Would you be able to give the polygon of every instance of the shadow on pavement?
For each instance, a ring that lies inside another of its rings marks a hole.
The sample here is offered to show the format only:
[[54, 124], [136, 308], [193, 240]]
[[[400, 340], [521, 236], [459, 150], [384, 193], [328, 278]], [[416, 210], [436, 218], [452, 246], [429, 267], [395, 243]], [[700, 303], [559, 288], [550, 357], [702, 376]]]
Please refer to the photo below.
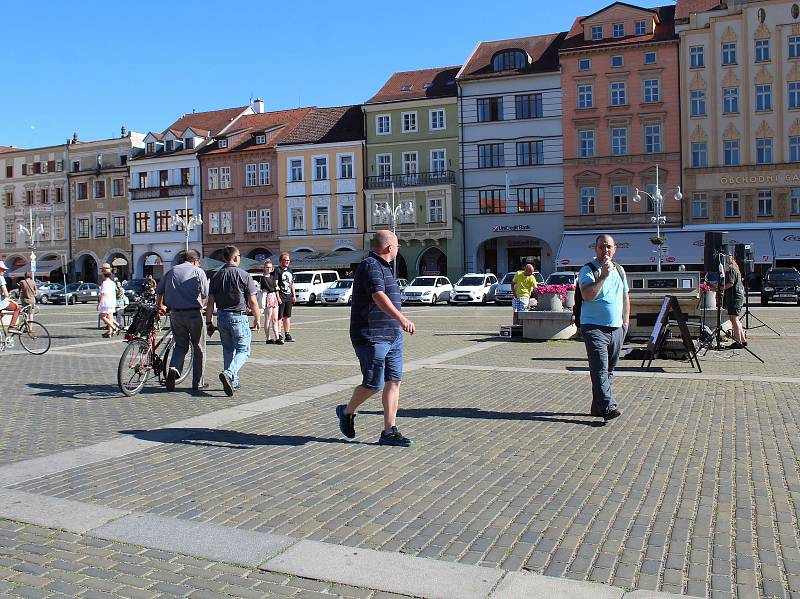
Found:
[[251, 449], [257, 446], [300, 446], [311, 443], [356, 444], [371, 445], [375, 443], [364, 443], [336, 438], [326, 438], [298, 435], [265, 435], [221, 429], [209, 429], [187, 428], [183, 429], [170, 428], [147, 430], [123, 430], [119, 433], [133, 435], [135, 438], [154, 442], [226, 448], [231, 449]]
[[[37, 391], [33, 396], [44, 397], [51, 397], [63, 399], [84, 400], [94, 400], [117, 399], [124, 397], [117, 385], [101, 384], [78, 384], [56, 383], [28, 383], [27, 386]], [[146, 385], [139, 394], [142, 395], [153, 393], [160, 392], [161, 387], [153, 387], [148, 389]]]
[[[604, 427], [604, 421], [593, 419], [586, 413], [554, 412], [509, 412], [487, 411], [476, 408], [399, 408], [398, 417], [418, 418], [437, 417], [497, 420], [520, 420], [563, 423], [597, 427]], [[382, 415], [382, 411], [365, 411], [359, 412], [365, 414]]]

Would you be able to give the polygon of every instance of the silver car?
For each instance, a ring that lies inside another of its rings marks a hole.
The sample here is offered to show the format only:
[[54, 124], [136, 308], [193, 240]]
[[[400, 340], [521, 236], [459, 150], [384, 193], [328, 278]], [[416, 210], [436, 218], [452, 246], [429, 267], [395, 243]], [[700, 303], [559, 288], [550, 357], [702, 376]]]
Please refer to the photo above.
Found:
[[63, 290], [63, 285], [58, 283], [44, 283], [37, 287], [37, 291], [35, 297], [36, 303], [47, 304], [52, 302], [51, 295], [55, 293]]
[[[512, 281], [517, 271], [513, 271], [506, 274], [497, 286], [495, 293], [495, 304], [506, 304], [510, 305], [512, 303], [513, 297], [511, 286]], [[534, 275], [538, 284], [544, 284], [544, 279], [540, 272], [535, 271]]]
[[99, 296], [100, 290], [99, 286], [95, 283], [84, 283], [80, 284], [75, 283], [67, 285], [66, 290], [62, 290], [52, 293], [50, 297], [53, 303], [63, 303], [74, 304], [78, 302], [85, 303], [91, 301], [96, 302]]

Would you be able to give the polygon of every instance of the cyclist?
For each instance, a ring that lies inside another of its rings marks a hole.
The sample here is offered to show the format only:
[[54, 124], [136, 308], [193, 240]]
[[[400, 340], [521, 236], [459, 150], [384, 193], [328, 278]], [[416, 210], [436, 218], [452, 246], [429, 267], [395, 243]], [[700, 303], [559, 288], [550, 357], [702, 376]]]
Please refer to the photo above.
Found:
[[11, 299], [7, 286], [6, 280], [4, 276], [8, 269], [4, 261], [0, 260], [0, 311], [6, 310], [12, 312], [12, 317], [10, 325], [11, 329], [15, 330], [20, 313], [20, 308], [18, 304]]

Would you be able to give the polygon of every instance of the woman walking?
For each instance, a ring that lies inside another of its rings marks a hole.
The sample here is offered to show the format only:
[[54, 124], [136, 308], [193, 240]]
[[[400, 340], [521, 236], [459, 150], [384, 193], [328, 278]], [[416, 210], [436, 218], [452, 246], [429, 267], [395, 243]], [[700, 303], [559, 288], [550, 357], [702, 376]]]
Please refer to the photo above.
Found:
[[[278, 307], [281, 301], [277, 292], [277, 284], [274, 274], [274, 266], [268, 258], [264, 265], [262, 281], [261, 286], [265, 319], [265, 325], [264, 329], [266, 337], [266, 344], [284, 344], [279, 331]], [[274, 335], [274, 340], [270, 340], [270, 328], [272, 328]]]
[[112, 279], [110, 270], [103, 270], [103, 277], [104, 279], [100, 289], [100, 296], [98, 300], [97, 308], [100, 313], [100, 318], [107, 328], [106, 332], [101, 335], [106, 338], [118, 332], [120, 328], [115, 321], [114, 316], [117, 304], [116, 295], [116, 285]]

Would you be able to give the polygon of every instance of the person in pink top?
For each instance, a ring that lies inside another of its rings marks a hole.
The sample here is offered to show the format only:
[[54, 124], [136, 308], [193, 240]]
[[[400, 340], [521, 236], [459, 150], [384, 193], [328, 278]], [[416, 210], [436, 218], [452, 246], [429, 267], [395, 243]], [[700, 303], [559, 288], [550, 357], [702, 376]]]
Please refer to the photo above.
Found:
[[[276, 344], [281, 345], [284, 343], [281, 337], [279, 327], [278, 308], [281, 300], [277, 291], [277, 283], [274, 273], [274, 266], [271, 260], [267, 259], [264, 264], [263, 275], [261, 282], [261, 288], [263, 300], [262, 304], [264, 309], [265, 321], [264, 329], [266, 337], [266, 344]], [[270, 339], [270, 328], [273, 331], [274, 339]]]

